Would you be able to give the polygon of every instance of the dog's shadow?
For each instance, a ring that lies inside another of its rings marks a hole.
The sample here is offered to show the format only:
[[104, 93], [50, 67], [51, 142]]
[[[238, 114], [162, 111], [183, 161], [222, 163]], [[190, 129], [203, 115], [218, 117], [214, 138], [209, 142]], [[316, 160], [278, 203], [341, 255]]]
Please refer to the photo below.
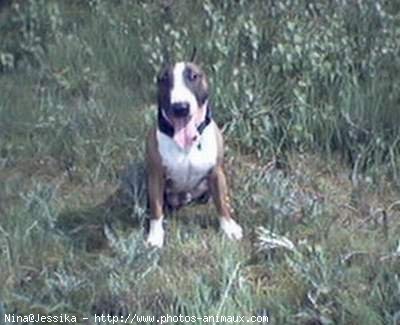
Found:
[[104, 202], [92, 207], [85, 207], [81, 209], [65, 210], [58, 215], [56, 227], [62, 234], [72, 239], [74, 246], [90, 251], [107, 248], [108, 239], [105, 233], [105, 228], [110, 229], [135, 229], [147, 231], [148, 212], [148, 208], [145, 167], [143, 163], [132, 163], [119, 176], [119, 185], [116, 191], [107, 198]]
[[[106, 228], [111, 231], [117, 229], [129, 232], [135, 229], [145, 234], [149, 231], [149, 208], [147, 196], [146, 175], [146, 171], [144, 163], [132, 163], [119, 176], [119, 185], [116, 191], [107, 198], [104, 202], [92, 207], [85, 207], [81, 209], [66, 210], [59, 214], [56, 225], [57, 229], [64, 235], [71, 238], [75, 247], [89, 251], [94, 251], [104, 249], [108, 247], [108, 241]], [[210, 227], [217, 228], [217, 220], [207, 213], [202, 213], [208, 210], [200, 209], [198, 207], [191, 210], [188, 216], [172, 211], [167, 212], [166, 229], [169, 229], [169, 222], [179, 216], [179, 225], [189, 233], [193, 230], [193, 226], [205, 229]]]

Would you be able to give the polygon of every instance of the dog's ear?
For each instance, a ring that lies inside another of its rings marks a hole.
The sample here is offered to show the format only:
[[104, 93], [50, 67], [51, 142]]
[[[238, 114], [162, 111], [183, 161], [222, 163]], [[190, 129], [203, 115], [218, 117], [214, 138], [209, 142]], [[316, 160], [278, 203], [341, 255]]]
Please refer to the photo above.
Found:
[[171, 63], [171, 59], [170, 54], [166, 45], [164, 44], [162, 47], [162, 53], [163, 65], [166, 66], [170, 64]]
[[196, 59], [197, 51], [197, 49], [195, 45], [193, 48], [192, 56], [191, 54], [190, 61], [188, 61], [194, 63]]

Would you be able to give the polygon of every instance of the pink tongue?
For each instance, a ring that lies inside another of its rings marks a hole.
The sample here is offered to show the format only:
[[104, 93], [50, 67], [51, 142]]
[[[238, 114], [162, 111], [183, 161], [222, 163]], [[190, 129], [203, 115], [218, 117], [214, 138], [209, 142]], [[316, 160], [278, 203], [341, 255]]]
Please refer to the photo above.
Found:
[[194, 143], [196, 139], [198, 134], [197, 129], [195, 124], [195, 120], [193, 117], [188, 121], [184, 118], [173, 118], [172, 120], [174, 128], [174, 134], [173, 138], [175, 141], [181, 148], [186, 149], [190, 147]]

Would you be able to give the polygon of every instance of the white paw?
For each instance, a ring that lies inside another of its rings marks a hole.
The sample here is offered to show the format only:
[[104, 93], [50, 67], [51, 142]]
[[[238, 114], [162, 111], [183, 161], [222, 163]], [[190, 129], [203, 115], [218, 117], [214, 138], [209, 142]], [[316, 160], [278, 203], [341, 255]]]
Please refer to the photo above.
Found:
[[243, 231], [240, 225], [236, 223], [233, 219], [229, 218], [230, 219], [222, 218], [220, 220], [220, 224], [221, 228], [230, 240], [231, 239], [240, 240], [243, 236]]
[[158, 219], [154, 219], [150, 220], [150, 228], [148, 237], [146, 241], [146, 244], [150, 246], [155, 247], [162, 248], [164, 240], [164, 230], [162, 226], [162, 218]]

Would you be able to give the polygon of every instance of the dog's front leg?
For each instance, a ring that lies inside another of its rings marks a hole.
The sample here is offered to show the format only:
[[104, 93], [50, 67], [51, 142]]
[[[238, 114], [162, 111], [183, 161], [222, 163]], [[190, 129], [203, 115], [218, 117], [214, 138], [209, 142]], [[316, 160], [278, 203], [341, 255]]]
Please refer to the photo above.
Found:
[[164, 192], [165, 182], [165, 177], [159, 153], [157, 149], [156, 131], [152, 130], [149, 134], [146, 146], [147, 182], [148, 196], [151, 215], [149, 233], [146, 242], [148, 245], [162, 248], [164, 240], [163, 217]]
[[229, 238], [238, 240], [242, 238], [243, 232], [241, 226], [234, 221], [231, 216], [230, 209], [228, 202], [228, 192], [227, 188], [225, 175], [223, 169], [221, 165], [217, 165], [212, 171], [209, 177], [209, 184], [214, 203], [216, 207], [218, 213], [220, 217], [220, 224], [221, 228], [227, 236]]
[[148, 245], [161, 248], [163, 245], [164, 240], [163, 217], [163, 210], [164, 180], [163, 175], [157, 173], [153, 173], [148, 176], [148, 190], [150, 210], [151, 215], [149, 233], [146, 242]]

